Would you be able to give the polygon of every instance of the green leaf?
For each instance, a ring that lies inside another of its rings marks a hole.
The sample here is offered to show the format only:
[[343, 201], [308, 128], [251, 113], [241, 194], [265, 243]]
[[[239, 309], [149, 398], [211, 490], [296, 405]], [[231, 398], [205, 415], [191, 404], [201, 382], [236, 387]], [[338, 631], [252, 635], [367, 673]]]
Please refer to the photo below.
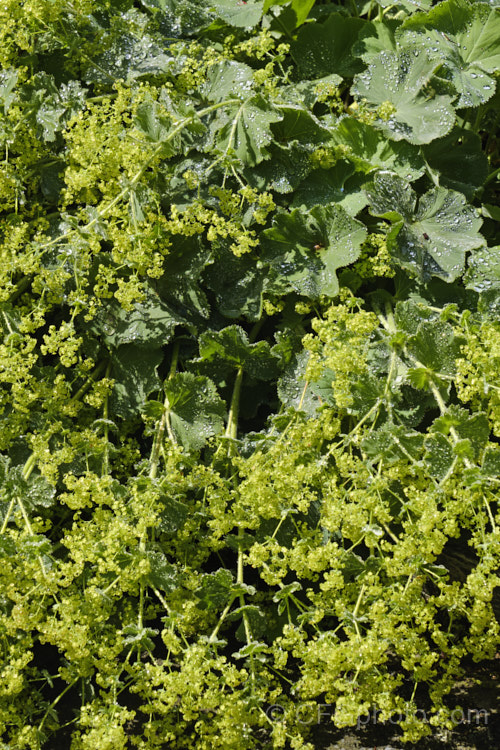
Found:
[[40, 507], [47, 508], [52, 506], [56, 501], [55, 497], [56, 493], [55, 487], [48, 482], [44, 477], [38, 474], [32, 474], [28, 480], [24, 476], [22, 466], [15, 466], [6, 471], [8, 465], [6, 462], [3, 467], [2, 490], [9, 499], [19, 498], [27, 509]]
[[290, 0], [265, 0], [264, 5], [264, 13], [267, 13], [271, 7], [287, 5], [291, 15], [292, 22], [287, 24], [287, 30], [292, 31], [300, 26], [304, 23], [316, 1], [317, 0]]
[[402, 332], [412, 335], [416, 334], [421, 323], [425, 321], [436, 321], [436, 313], [424, 304], [413, 299], [398, 302], [395, 308], [394, 316], [397, 327]]
[[197, 325], [209, 316], [209, 307], [205, 292], [202, 286], [202, 274], [204, 270], [212, 261], [212, 254], [210, 250], [204, 247], [199, 237], [176, 237], [175, 245], [171, 249], [166, 257], [164, 266], [165, 272], [161, 278], [153, 282], [155, 289], [162, 300], [175, 316], [184, 318]]
[[247, 99], [240, 105], [235, 105], [219, 110], [211, 125], [211, 136], [212, 144], [224, 154], [233, 154], [245, 165], [254, 166], [269, 156], [266, 148], [273, 138], [270, 125], [280, 120], [282, 116], [273, 111], [268, 103], [262, 96], [257, 95]]
[[293, 357], [291, 361], [284, 371], [278, 382], [278, 395], [285, 408], [292, 408], [303, 411], [312, 416], [320, 404], [320, 400], [312, 388], [306, 381], [304, 377], [307, 365], [310, 355], [305, 351], [301, 351]]
[[253, 71], [248, 65], [230, 60], [226, 60], [216, 63], [209, 67], [206, 78], [206, 82], [202, 90], [204, 95], [209, 101], [220, 102], [230, 98], [239, 97], [246, 100], [251, 93], [253, 86]]
[[176, 326], [184, 321], [148, 287], [143, 301], [135, 304], [132, 310], [125, 310], [116, 302], [108, 303], [103, 311], [97, 315], [91, 327], [102, 335], [109, 348], [113, 349], [124, 344], [133, 344], [137, 347], [150, 349], [161, 347], [170, 341]]
[[[58, 86], [55, 81], [54, 76], [41, 72], [34, 75], [28, 83], [21, 87], [21, 98], [26, 102], [25, 111], [28, 120], [33, 124], [40, 139], [48, 143], [55, 141], [57, 133], [63, 130], [68, 120], [84, 108], [85, 96], [86, 91], [79, 82], [74, 81]], [[10, 101], [11, 95], [7, 94]]]
[[276, 140], [279, 143], [288, 144], [293, 141], [297, 141], [307, 144], [318, 144], [323, 143], [328, 139], [329, 133], [328, 129], [310, 112], [304, 106], [296, 105], [281, 105], [279, 109], [281, 116], [281, 120], [273, 125], [272, 130]]
[[359, 34], [357, 43], [354, 46], [354, 51], [367, 65], [382, 52], [387, 51], [397, 52], [397, 45], [395, 37], [395, 33], [401, 24], [401, 20], [384, 18], [384, 20], [371, 22], [364, 25]]
[[167, 34], [181, 39], [199, 33], [213, 21], [213, 14], [209, 10], [209, 2], [197, 0], [140, 0], [141, 4], [147, 8], [154, 11], [160, 10], [159, 19], [162, 27], [168, 30]]
[[365, 188], [371, 207], [371, 212], [395, 222], [394, 231], [389, 234], [387, 247], [399, 264], [413, 271], [422, 281], [428, 281], [431, 276], [438, 276], [449, 282], [457, 278], [463, 271], [466, 253], [485, 244], [478, 231], [482, 223], [477, 211], [467, 203], [462, 194], [442, 188], [437, 188], [426, 193], [419, 199], [408, 183], [391, 173], [380, 173], [374, 178], [374, 182]]
[[330, 91], [332, 87], [337, 87], [342, 81], [342, 77], [336, 74], [331, 74], [324, 77], [313, 80], [300, 80], [293, 84], [282, 87], [281, 92], [283, 98], [288, 103], [303, 106], [309, 109], [312, 109], [325, 89]]
[[335, 145], [346, 146], [349, 150], [346, 156], [357, 168], [367, 172], [377, 169], [392, 171], [407, 180], [414, 181], [423, 174], [425, 167], [423, 159], [418, 149], [410, 144], [402, 141], [398, 142], [387, 140], [381, 132], [372, 126], [353, 117], [343, 117], [330, 133], [331, 140]]
[[145, 627], [140, 627], [138, 624], [134, 623], [126, 626], [122, 629], [123, 645], [130, 646], [132, 645], [143, 650], [153, 651], [155, 647], [154, 641], [151, 639], [158, 635], [158, 630]]
[[188, 506], [184, 503], [169, 496], [165, 496], [162, 498], [163, 502], [163, 509], [161, 512], [159, 519], [159, 527], [162, 532], [167, 533], [175, 533], [183, 526], [189, 514]]
[[481, 469], [482, 473], [488, 477], [496, 480], [500, 475], [500, 446], [493, 444], [489, 444], [486, 448], [484, 452]]
[[179, 587], [179, 574], [177, 568], [168, 561], [163, 551], [155, 549], [148, 549], [146, 554], [150, 565], [150, 570], [146, 577], [147, 584], [163, 592], [170, 593]]
[[120, 33], [112, 33], [107, 35], [107, 43], [104, 48], [100, 45], [100, 52], [84, 59], [84, 80], [93, 84], [109, 84], [118, 79], [130, 82], [150, 75], [164, 75], [172, 63], [172, 59], [164, 50], [164, 45], [156, 43], [154, 38], [143, 28], [129, 26], [129, 30], [122, 28]]
[[276, 603], [284, 599], [290, 597], [294, 593], [302, 590], [303, 588], [301, 584], [297, 580], [291, 583], [283, 586], [273, 597], [273, 601]]
[[376, 558], [372, 556], [365, 560], [350, 549], [344, 553], [342, 560], [342, 573], [345, 581], [347, 582], [359, 579], [363, 573], [375, 573], [381, 568], [381, 558]]
[[243, 646], [236, 652], [232, 653], [232, 656], [237, 659], [246, 658], [253, 656], [270, 652], [270, 647], [266, 644], [262, 642], [252, 641]]
[[[405, 140], [415, 144], [424, 144], [447, 134], [452, 128], [455, 121], [455, 114], [452, 105], [453, 97], [435, 94], [427, 88], [432, 76], [439, 67], [439, 61], [430, 58], [427, 52], [419, 46], [412, 49], [406, 49], [398, 54], [391, 52], [382, 52], [374, 58], [367, 70], [356, 77], [353, 84], [352, 92], [358, 100], [366, 100], [367, 106], [375, 110], [382, 105], [389, 108], [389, 113], [378, 117], [375, 124], [388, 138], [396, 141]], [[391, 115], [390, 108], [394, 110]]]
[[324, 23], [309, 23], [301, 27], [296, 41], [291, 44], [291, 53], [302, 76], [311, 79], [323, 77], [334, 73], [344, 77], [350, 77], [361, 70], [362, 65], [354, 55], [352, 49], [365, 22], [361, 19], [353, 17], [347, 17], [333, 12]]
[[115, 382], [111, 399], [111, 407], [118, 416], [125, 418], [135, 418], [140, 412], [142, 406], [151, 392], [159, 389], [160, 385], [156, 370], [163, 358], [162, 349], [146, 348], [141, 348], [133, 344], [127, 344], [118, 347], [111, 355], [112, 367], [112, 377]]
[[248, 320], [257, 321], [262, 315], [262, 301], [266, 278], [263, 270], [258, 268], [256, 260], [247, 256], [237, 257], [228, 249], [222, 248], [216, 252], [213, 264], [206, 269], [205, 276], [207, 286], [215, 292], [218, 310], [227, 318], [240, 318], [244, 315]]
[[270, 148], [270, 158], [262, 162], [255, 167], [245, 170], [245, 176], [250, 185], [260, 190], [273, 190], [283, 194], [292, 192], [311, 171], [312, 167], [309, 148], [293, 141], [291, 144], [283, 145], [275, 143]]
[[306, 212], [296, 209], [289, 213], [280, 213], [274, 219], [272, 228], [264, 231], [262, 240], [263, 258], [269, 262], [283, 280], [301, 294], [314, 299], [322, 295], [333, 297], [338, 293], [338, 280], [335, 272], [341, 267], [348, 265], [359, 257], [361, 245], [367, 234], [364, 225], [349, 216], [345, 210], [338, 206], [317, 206]]
[[[397, 5], [405, 9], [409, 14], [413, 13], [415, 9], [428, 10], [432, 5], [433, 0], [398, 0]], [[394, 5], [392, 0], [381, 0], [379, 4], [385, 8], [392, 8]]]
[[230, 25], [235, 27], [248, 28], [256, 26], [262, 17], [264, 4], [264, 0], [246, 0], [244, 3], [243, 0], [212, 0], [210, 4], [211, 9], [223, 20]]
[[448, 408], [445, 414], [436, 419], [433, 423], [430, 429], [433, 432], [439, 432], [446, 436], [450, 434], [450, 430], [454, 429], [462, 439], [470, 441], [473, 451], [471, 458], [477, 461], [488, 441], [490, 433], [490, 428], [486, 414], [482, 412], [471, 415], [467, 410], [452, 404]]
[[424, 320], [419, 325], [416, 333], [407, 340], [406, 348], [418, 361], [422, 365], [431, 372], [450, 376], [456, 373], [456, 361], [461, 355], [461, 348], [465, 342], [463, 338], [456, 335], [452, 326], [448, 323], [440, 321], [430, 321]]
[[[205, 125], [196, 117], [196, 113], [191, 103], [171, 97], [167, 91], [163, 89], [158, 101], [146, 100], [139, 105], [134, 120], [135, 127], [144, 134], [151, 143], [163, 144], [163, 155], [169, 158], [180, 151], [187, 153], [192, 147], [194, 142], [199, 140], [199, 136], [205, 132]], [[186, 119], [185, 127], [172, 139], [170, 136], [172, 125]]]
[[220, 568], [212, 574], [203, 574], [201, 586], [196, 590], [196, 594], [199, 600], [198, 605], [199, 609], [210, 609], [223, 607], [228, 601], [232, 592], [233, 578], [229, 570], [224, 568]]
[[14, 92], [17, 82], [19, 74], [17, 70], [13, 69], [6, 69], [0, 72], [0, 101], [3, 107], [4, 114], [7, 114], [9, 108], [16, 96]]
[[500, 245], [493, 247], [484, 247], [472, 253], [468, 260], [468, 268], [463, 280], [467, 289], [472, 289], [477, 292], [483, 292], [491, 290], [500, 290]]
[[420, 461], [423, 444], [423, 435], [404, 426], [387, 422], [381, 427], [371, 432], [369, 436], [365, 437], [362, 442], [362, 447], [367, 456], [374, 462], [382, 460], [388, 465], [408, 460], [415, 462]]
[[209, 378], [186, 372], [178, 373], [164, 382], [164, 390], [168, 406], [167, 412], [172, 432], [177, 440], [185, 447], [199, 451], [210, 437], [222, 431], [226, 413], [225, 404], [218, 395], [215, 385]]
[[475, 133], [458, 128], [454, 128], [450, 134], [423, 147], [422, 151], [433, 176], [436, 185], [440, 185], [463, 193], [468, 200], [472, 200], [477, 190], [482, 187], [488, 173], [488, 160], [485, 153], [482, 149], [481, 140]]
[[423, 43], [433, 57], [446, 67], [447, 74], [460, 95], [456, 107], [475, 107], [489, 100], [495, 92], [496, 82], [492, 76], [500, 67], [500, 13], [498, 8], [493, 8], [486, 3], [471, 3], [466, 0], [447, 0], [441, 2], [427, 14], [418, 13], [406, 20], [402, 27], [399, 43], [403, 45]]
[[199, 345], [201, 359], [208, 362], [221, 362], [233, 369], [243, 368], [246, 373], [259, 380], [267, 380], [276, 375], [278, 370], [278, 359], [272, 354], [269, 344], [265, 341], [260, 341], [256, 343], [250, 343], [244, 330], [238, 326], [233, 325], [218, 331], [206, 331], [200, 336]]
[[154, 143], [159, 143], [165, 140], [171, 128], [172, 121], [164, 112], [163, 108], [155, 101], [143, 101], [137, 108], [134, 124], [139, 130], [147, 136], [148, 140]]
[[291, 205], [292, 208], [302, 206], [311, 210], [314, 206], [332, 204], [342, 207], [350, 216], [354, 216], [368, 203], [362, 188], [366, 179], [364, 175], [356, 174], [354, 166], [346, 161], [338, 161], [335, 166], [327, 170], [317, 169], [310, 173], [295, 191]]
[[424, 463], [430, 475], [439, 481], [442, 481], [450, 471], [456, 459], [452, 446], [445, 436], [439, 433], [434, 433], [426, 436], [425, 441], [425, 448]]

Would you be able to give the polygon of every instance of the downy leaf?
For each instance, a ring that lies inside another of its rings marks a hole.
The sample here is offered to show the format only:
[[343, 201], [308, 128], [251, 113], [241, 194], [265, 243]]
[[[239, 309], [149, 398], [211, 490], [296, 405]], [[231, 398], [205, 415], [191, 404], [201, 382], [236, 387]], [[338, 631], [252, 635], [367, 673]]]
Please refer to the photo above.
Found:
[[426, 14], [418, 13], [406, 20], [401, 29], [401, 34], [398, 40], [401, 45], [424, 44], [430, 55], [444, 65], [448, 76], [460, 95], [456, 107], [475, 107], [489, 100], [494, 95], [496, 83], [492, 75], [500, 68], [500, 12], [498, 8], [492, 8], [486, 3], [470, 3], [466, 0], [444, 0]]
[[389, 140], [376, 128], [353, 117], [344, 117], [339, 122], [330, 132], [330, 138], [335, 145], [345, 146], [350, 150], [346, 156], [357, 168], [367, 172], [374, 170], [389, 170], [410, 181], [414, 181], [423, 174], [425, 166], [422, 156], [416, 147], [403, 141], [397, 142]]
[[482, 412], [471, 415], [467, 410], [456, 405], [452, 404], [447, 409], [446, 413], [436, 419], [430, 427], [430, 432], [438, 432], [446, 436], [450, 434], [451, 429], [455, 430], [459, 437], [465, 440], [469, 440], [473, 450], [472, 458], [477, 461], [485, 446], [487, 444], [490, 433], [490, 428], [486, 414]]
[[261, 190], [274, 190], [279, 193], [284, 194], [292, 192], [311, 171], [312, 167], [309, 148], [296, 141], [286, 145], [275, 143], [269, 146], [270, 158], [262, 162], [255, 167], [245, 170], [245, 176], [250, 185]]
[[218, 331], [206, 331], [200, 336], [199, 345], [201, 359], [208, 362], [221, 362], [232, 369], [243, 368], [244, 372], [259, 380], [268, 380], [277, 374], [278, 368], [278, 359], [271, 351], [269, 344], [265, 341], [260, 341], [256, 343], [250, 343], [244, 330], [238, 326], [233, 325]]
[[316, 206], [308, 212], [296, 209], [289, 213], [278, 213], [273, 222], [273, 227], [263, 232], [262, 244], [263, 248], [263, 259], [267, 260], [283, 280], [299, 293], [314, 299], [322, 295], [333, 297], [338, 293], [338, 280], [335, 272], [341, 267], [348, 265], [356, 260], [359, 256], [361, 245], [367, 234], [364, 225], [349, 216], [345, 210], [336, 205]]
[[210, 6], [217, 16], [223, 20], [231, 26], [245, 28], [250, 28], [255, 26], [259, 21], [263, 14], [264, 0], [246, 0], [246, 2], [235, 0], [211, 0]]
[[485, 153], [482, 149], [481, 140], [475, 133], [456, 127], [447, 135], [423, 147], [422, 151], [431, 172], [435, 184], [455, 190], [464, 194], [468, 200], [472, 200], [477, 190], [481, 188], [488, 174], [488, 160]]
[[493, 247], [483, 247], [472, 253], [468, 260], [468, 270], [464, 276], [465, 288], [472, 289], [477, 292], [483, 292], [491, 290], [500, 290], [500, 245]]
[[204, 270], [212, 261], [212, 252], [203, 245], [199, 237], [194, 237], [177, 237], [175, 245], [170, 251], [165, 261], [165, 273], [161, 278], [153, 282], [155, 289], [167, 308], [172, 310], [177, 317], [181, 316], [196, 325], [209, 316], [209, 306], [205, 292], [202, 287], [202, 274]]
[[202, 609], [222, 608], [227, 602], [231, 596], [233, 583], [233, 577], [228, 569], [220, 568], [212, 574], [203, 574], [201, 586], [196, 590], [196, 596], [199, 598], [198, 607]]
[[352, 48], [365, 21], [355, 17], [346, 17], [333, 12], [324, 23], [309, 23], [301, 27], [296, 41], [291, 44], [291, 53], [303, 77], [311, 79], [323, 77], [334, 73], [344, 77], [350, 77], [361, 70], [362, 65], [358, 59], [354, 56]]
[[358, 100], [366, 100], [368, 106], [374, 111], [382, 105], [389, 111], [376, 119], [375, 125], [389, 138], [396, 141], [405, 140], [415, 144], [424, 144], [447, 134], [452, 128], [455, 121], [455, 113], [452, 105], [453, 97], [433, 93], [428, 87], [431, 78], [440, 65], [439, 61], [430, 58], [427, 52], [419, 46], [412, 49], [405, 49], [398, 54], [391, 52], [382, 52], [374, 58], [368, 69], [355, 78], [352, 91]]
[[18, 498], [23, 504], [23, 506], [29, 509], [41, 507], [47, 508], [55, 504], [56, 488], [48, 482], [46, 478], [39, 474], [32, 474], [27, 480], [23, 472], [23, 466], [10, 466], [10, 460], [7, 456], [2, 456], [0, 466], [0, 486], [3, 497], [2, 499], [9, 502]]
[[153, 348], [140, 348], [132, 343], [117, 347], [111, 355], [112, 367], [111, 375], [115, 382], [111, 398], [111, 407], [118, 416], [125, 418], [135, 418], [140, 412], [142, 406], [150, 393], [159, 389], [160, 383], [157, 374], [157, 368], [163, 358], [162, 350]]
[[325, 90], [331, 90], [332, 87], [337, 87], [342, 81], [342, 77], [336, 74], [331, 74], [321, 78], [312, 80], [301, 80], [293, 84], [285, 86], [281, 89], [282, 96], [288, 103], [302, 105], [311, 110], [318, 101], [318, 99]]
[[245, 165], [254, 166], [269, 156], [266, 148], [274, 137], [269, 126], [281, 119], [281, 115], [273, 111], [267, 102], [258, 94], [237, 105], [232, 105], [218, 111], [210, 127], [212, 144], [224, 154], [233, 154]]
[[151, 142], [156, 143], [164, 141], [170, 131], [172, 122], [170, 118], [156, 101], [143, 101], [137, 108], [134, 124], [140, 131], [144, 133]]
[[168, 405], [167, 413], [171, 429], [177, 441], [187, 448], [199, 451], [210, 437], [222, 431], [226, 412], [225, 405], [217, 392], [215, 385], [209, 378], [185, 372], [179, 373], [164, 382], [164, 390]]
[[125, 310], [116, 302], [108, 303], [103, 311], [97, 315], [91, 326], [93, 330], [97, 331], [104, 339], [107, 345], [112, 349], [124, 344], [133, 344], [140, 348], [157, 348], [163, 346], [171, 339], [176, 326], [184, 321], [149, 288], [146, 289], [144, 300], [135, 304], [132, 310]]
[[316, 0], [285, 0], [278, 0], [277, 2], [272, 0], [266, 0], [264, 7], [264, 13], [273, 6], [280, 6], [285, 5], [285, 7], [279, 11], [274, 11], [274, 18], [271, 14], [272, 19], [269, 26], [270, 30], [275, 33], [277, 32], [282, 34], [286, 37], [290, 38], [295, 30], [305, 22]]
[[384, 18], [384, 21], [373, 21], [365, 24], [359, 34], [357, 43], [354, 46], [354, 51], [367, 65], [382, 52], [387, 51], [397, 52], [397, 44], [395, 34], [401, 24], [401, 20]]
[[314, 414], [320, 402], [311, 385], [307, 383], [304, 376], [309, 358], [309, 352], [303, 351], [295, 355], [284, 371], [278, 382], [278, 395], [285, 408], [293, 407], [294, 409], [303, 411], [310, 415]]
[[366, 179], [364, 175], [355, 174], [355, 168], [351, 163], [341, 160], [336, 163], [334, 167], [327, 169], [317, 169], [310, 173], [295, 191], [291, 207], [305, 206], [308, 210], [319, 205], [335, 204], [343, 209], [351, 216], [355, 216], [368, 202], [362, 189]]
[[282, 105], [279, 109], [281, 116], [280, 120], [271, 127], [277, 143], [288, 144], [294, 141], [298, 141], [304, 144], [316, 144], [323, 143], [328, 139], [329, 133], [328, 129], [311, 113], [304, 106], [296, 105]]
[[84, 80], [91, 83], [108, 84], [118, 79], [130, 82], [145, 76], [164, 74], [173, 60], [164, 50], [163, 46], [156, 43], [151, 35], [138, 29], [132, 33], [125, 31], [118, 35], [111, 35], [103, 52], [85, 60], [87, 64], [84, 74]]
[[168, 562], [164, 552], [160, 549], [150, 548], [147, 551], [147, 558], [150, 565], [150, 570], [146, 578], [147, 584], [163, 592], [169, 593], [175, 590], [179, 584], [179, 575], [177, 567]]
[[422, 281], [428, 281], [431, 276], [437, 276], [451, 282], [463, 272], [466, 252], [484, 245], [484, 240], [478, 231], [482, 223], [476, 210], [468, 204], [462, 194], [442, 188], [433, 189], [418, 199], [416, 194], [407, 182], [390, 173], [379, 173], [366, 188], [372, 214], [383, 216], [394, 222], [394, 230], [389, 234], [387, 247], [399, 264], [413, 271]]
[[205, 277], [208, 287], [215, 292], [218, 310], [225, 316], [233, 319], [245, 316], [248, 320], [255, 321], [259, 319], [262, 313], [263, 292], [265, 287], [266, 277], [262, 269], [258, 267], [255, 259], [247, 256], [237, 257], [228, 249], [220, 248], [215, 254], [214, 263], [205, 270]]
[[419, 363], [433, 373], [451, 376], [456, 373], [456, 360], [461, 356], [461, 348], [464, 343], [464, 339], [456, 335], [451, 325], [445, 322], [424, 320], [419, 325], [416, 333], [408, 339], [406, 346], [407, 351], [415, 357]]
[[239, 97], [246, 100], [251, 93], [253, 85], [253, 70], [246, 64], [230, 60], [225, 60], [216, 63], [209, 68], [207, 73], [206, 82], [202, 90], [204, 95], [209, 101], [220, 102], [233, 97]]
[[17, 82], [19, 74], [17, 70], [13, 69], [8, 69], [0, 72], [0, 102], [2, 105], [4, 114], [7, 114], [9, 107], [15, 99], [16, 95], [14, 92]]
[[362, 447], [367, 456], [375, 463], [381, 460], [390, 465], [405, 459], [416, 462], [420, 460], [423, 444], [423, 435], [402, 425], [398, 425], [388, 422], [381, 427], [371, 432], [369, 436], [365, 437], [362, 442]]
[[446, 437], [438, 432], [425, 436], [425, 448], [424, 463], [429, 474], [437, 480], [442, 481], [451, 470], [456, 459], [452, 445]]

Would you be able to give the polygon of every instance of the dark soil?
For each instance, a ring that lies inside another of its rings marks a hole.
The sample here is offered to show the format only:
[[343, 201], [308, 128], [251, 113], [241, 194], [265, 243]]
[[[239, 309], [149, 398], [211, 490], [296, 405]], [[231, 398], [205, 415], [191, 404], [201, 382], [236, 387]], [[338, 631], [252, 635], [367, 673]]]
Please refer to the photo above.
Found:
[[325, 708], [325, 714], [312, 729], [309, 741], [313, 742], [316, 750], [414, 750], [436, 750], [447, 747], [451, 750], [497, 750], [500, 746], [500, 653], [496, 659], [478, 664], [471, 664], [466, 677], [456, 684], [446, 703], [450, 706], [460, 706], [461, 710], [455, 711], [456, 725], [452, 730], [433, 728], [433, 734], [414, 744], [401, 742], [402, 732], [396, 724], [383, 724], [378, 722], [374, 712], [359, 722], [359, 726], [347, 729], [338, 729], [334, 727]]

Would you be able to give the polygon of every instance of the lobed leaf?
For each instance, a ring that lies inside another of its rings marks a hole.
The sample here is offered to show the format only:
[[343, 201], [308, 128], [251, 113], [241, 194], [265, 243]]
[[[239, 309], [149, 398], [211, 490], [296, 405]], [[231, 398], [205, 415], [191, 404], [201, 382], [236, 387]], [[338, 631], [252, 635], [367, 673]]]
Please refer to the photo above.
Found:
[[351, 90], [358, 100], [366, 103], [370, 109], [375, 110], [382, 105], [394, 110], [386, 116], [382, 115], [376, 119], [375, 124], [388, 138], [397, 141], [405, 140], [414, 144], [425, 144], [445, 135], [451, 130], [455, 122], [455, 114], [453, 106], [454, 96], [439, 95], [428, 88], [432, 77], [441, 64], [418, 45], [412, 49], [406, 48], [398, 53], [384, 51], [374, 58], [366, 71], [356, 76]]

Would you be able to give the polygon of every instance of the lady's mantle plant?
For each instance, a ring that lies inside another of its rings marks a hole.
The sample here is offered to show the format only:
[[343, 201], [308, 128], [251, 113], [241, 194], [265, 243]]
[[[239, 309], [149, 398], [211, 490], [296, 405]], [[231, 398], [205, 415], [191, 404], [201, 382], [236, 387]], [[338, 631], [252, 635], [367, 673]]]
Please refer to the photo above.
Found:
[[[330, 3], [317, 1], [131, 0], [6, 0], [0, 9], [1, 223], [1, 496], [0, 513], [1, 639], [0, 720], [3, 748], [300, 748], [314, 748], [309, 739], [318, 702], [335, 704], [335, 725], [348, 726], [375, 706], [386, 720], [398, 714], [408, 741], [453, 722], [448, 693], [467, 659], [490, 659], [500, 644], [495, 598], [500, 556], [498, 493], [500, 469], [500, 258], [498, 230], [500, 12], [496, 3], [464, 0]], [[425, 723], [416, 709], [430, 706]], [[280, 704], [281, 721], [268, 708]]]

